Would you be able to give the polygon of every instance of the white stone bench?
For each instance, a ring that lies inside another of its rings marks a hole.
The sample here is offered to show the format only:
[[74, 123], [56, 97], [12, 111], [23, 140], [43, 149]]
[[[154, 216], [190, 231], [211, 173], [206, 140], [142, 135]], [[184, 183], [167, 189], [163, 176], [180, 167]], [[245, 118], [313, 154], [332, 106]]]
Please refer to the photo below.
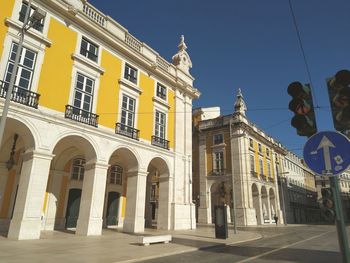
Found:
[[138, 243], [141, 245], [147, 246], [153, 243], [168, 243], [172, 240], [172, 236], [170, 235], [160, 235], [158, 236], [139, 236], [138, 239]]

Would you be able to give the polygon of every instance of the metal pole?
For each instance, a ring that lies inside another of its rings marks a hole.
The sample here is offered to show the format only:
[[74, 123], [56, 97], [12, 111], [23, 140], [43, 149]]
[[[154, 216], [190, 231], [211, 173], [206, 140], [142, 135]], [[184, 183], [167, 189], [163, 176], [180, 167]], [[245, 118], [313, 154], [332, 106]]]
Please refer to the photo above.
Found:
[[18, 67], [20, 56], [22, 52], [24, 38], [24, 34], [26, 30], [25, 27], [27, 26], [29, 18], [31, 6], [31, 0], [29, 0], [27, 7], [27, 8], [23, 25], [20, 32], [20, 37], [13, 67], [12, 73], [9, 84], [8, 89], [6, 94], [6, 98], [0, 121], [0, 147], [1, 147], [4, 134], [5, 127], [11, 98], [14, 87], [14, 85], [16, 78]]
[[336, 224], [338, 235], [338, 239], [340, 251], [342, 255], [343, 261], [343, 263], [350, 263], [350, 258], [348, 241], [346, 227], [344, 219], [343, 210], [339, 192], [339, 187], [338, 180], [337, 176], [330, 176], [330, 183], [332, 191], [334, 203], [335, 212]]

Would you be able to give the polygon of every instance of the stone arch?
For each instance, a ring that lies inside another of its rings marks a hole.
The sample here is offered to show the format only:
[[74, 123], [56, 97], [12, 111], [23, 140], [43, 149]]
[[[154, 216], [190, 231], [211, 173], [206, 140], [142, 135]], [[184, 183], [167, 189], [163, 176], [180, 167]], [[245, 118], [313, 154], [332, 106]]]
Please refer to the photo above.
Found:
[[211, 207], [212, 222], [215, 223], [215, 206], [220, 205], [227, 205], [228, 207], [227, 215], [228, 217], [228, 222], [231, 222], [231, 218], [232, 202], [232, 186], [230, 182], [224, 181], [218, 181], [220, 182], [215, 182], [211, 185], [210, 189], [210, 193]]
[[170, 204], [172, 192], [172, 182], [170, 179], [170, 170], [167, 161], [160, 157], [155, 157], [148, 163], [147, 173], [148, 173], [147, 177], [145, 203], [145, 227], [152, 227], [152, 224], [156, 224], [158, 229], [170, 229], [170, 223], [171, 215]]
[[38, 133], [31, 123], [23, 119], [18, 116], [18, 119], [7, 117], [1, 148], [0, 146], [0, 217], [2, 222], [0, 226], [0, 229], [7, 231], [8, 230], [18, 196], [18, 189], [25, 189], [27, 186], [21, 183], [21, 169], [23, 162], [23, 154], [37, 149], [40, 142]]
[[[128, 146], [122, 146], [114, 149], [111, 153], [107, 153], [109, 166], [107, 175], [106, 186], [106, 191], [104, 203], [104, 225], [110, 227], [114, 224], [119, 227], [123, 226], [124, 223], [127, 205], [127, 192], [133, 191], [135, 194], [136, 188], [128, 183], [128, 175], [132, 175], [138, 172], [139, 168], [139, 159], [136, 152]], [[116, 216], [115, 224], [108, 223], [110, 217], [112, 216]], [[115, 211], [115, 215], [112, 215], [108, 212]], [[117, 198], [117, 200], [111, 201], [111, 198]], [[116, 172], [115, 168], [118, 168], [119, 172]]]
[[[47, 188], [47, 195], [48, 193], [47, 203], [43, 205], [46, 209], [44, 219], [45, 223], [43, 228], [46, 230], [63, 229], [67, 227], [74, 227], [77, 222], [81, 205], [80, 200], [84, 195], [83, 181], [86, 180], [85, 175], [86, 171], [92, 169], [91, 165], [95, 164], [98, 159], [96, 149], [92, 140], [88, 137], [83, 137], [79, 134], [73, 133], [65, 133], [58, 137], [53, 146], [52, 151], [54, 157], [51, 163], [51, 168]], [[80, 167], [77, 178], [72, 175], [76, 173], [73, 169], [77, 160], [80, 160]], [[74, 203], [76, 214], [73, 216], [69, 216], [71, 210], [70, 209]], [[75, 194], [79, 193], [76, 200], [72, 201], [72, 195], [73, 191]]]

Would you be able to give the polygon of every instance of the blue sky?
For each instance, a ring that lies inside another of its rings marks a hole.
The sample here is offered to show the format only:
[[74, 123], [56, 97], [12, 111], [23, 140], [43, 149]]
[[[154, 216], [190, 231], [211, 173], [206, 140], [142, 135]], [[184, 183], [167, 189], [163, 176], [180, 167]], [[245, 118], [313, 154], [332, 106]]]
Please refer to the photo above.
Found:
[[[254, 0], [148, 0], [122, 1], [100, 0], [89, 0], [90, 3], [128, 29], [130, 33], [153, 48], [162, 56], [169, 61], [176, 52], [181, 33], [185, 35], [185, 40], [193, 65], [191, 73], [195, 78], [194, 86], [202, 93], [201, 98], [193, 102], [194, 107], [203, 107], [220, 106], [224, 115], [232, 113], [237, 88], [241, 88], [248, 108], [247, 117], [288, 148], [300, 156], [307, 137], [299, 137], [290, 123], [293, 113], [288, 110], [289, 96], [286, 91], [289, 84], [294, 81], [309, 83], [308, 77], [289, 6], [288, 0], [268, 0], [264, 1]], [[341, 69], [350, 69], [350, 0], [291, 0], [299, 28], [305, 53], [310, 70], [315, 104], [321, 107], [316, 112], [319, 131], [334, 129], [329, 106], [329, 102], [325, 80]]]

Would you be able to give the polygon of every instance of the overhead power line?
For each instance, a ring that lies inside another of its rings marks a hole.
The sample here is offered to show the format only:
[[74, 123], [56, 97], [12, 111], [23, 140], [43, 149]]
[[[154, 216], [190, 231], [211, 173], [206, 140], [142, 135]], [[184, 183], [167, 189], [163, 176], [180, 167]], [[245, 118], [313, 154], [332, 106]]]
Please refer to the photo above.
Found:
[[[302, 54], [308, 77], [311, 88], [313, 90], [314, 85], [313, 84], [311, 76], [310, 70], [305, 53], [303, 46], [299, 29], [297, 23], [293, 8], [291, 1], [292, 0], [288, 0], [290, 9], [297, 35], [298, 39], [298, 40]], [[316, 107], [314, 108], [318, 108], [318, 105], [315, 92], [312, 93], [314, 98]]]

